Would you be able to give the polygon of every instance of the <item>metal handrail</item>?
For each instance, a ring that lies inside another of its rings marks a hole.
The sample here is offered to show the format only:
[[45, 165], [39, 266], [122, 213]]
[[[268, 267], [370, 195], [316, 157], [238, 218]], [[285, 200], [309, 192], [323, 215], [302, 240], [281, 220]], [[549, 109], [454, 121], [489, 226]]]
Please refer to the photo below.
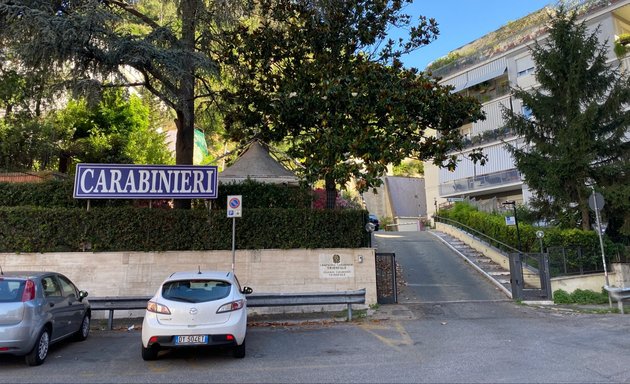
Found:
[[441, 222], [450, 222], [455, 223], [454, 227], [462, 228], [462, 227], [471, 232], [480, 235], [484, 240], [490, 240], [488, 243], [491, 245], [495, 243], [500, 245], [507, 250], [516, 253], [521, 252], [517, 249], [487, 235], [475, 229], [457, 221], [447, 218], [439, 216], [434, 216], [434, 220]]

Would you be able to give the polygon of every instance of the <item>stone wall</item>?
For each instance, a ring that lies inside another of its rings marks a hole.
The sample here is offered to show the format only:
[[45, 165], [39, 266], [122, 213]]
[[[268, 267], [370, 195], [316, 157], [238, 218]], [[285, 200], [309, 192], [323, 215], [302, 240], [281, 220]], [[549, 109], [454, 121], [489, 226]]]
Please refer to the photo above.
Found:
[[[50, 270], [62, 273], [71, 279], [80, 289], [88, 291], [90, 296], [118, 296], [153, 295], [162, 281], [173, 272], [193, 270], [231, 270], [232, 251], [190, 251], [172, 252], [113, 252], [95, 253], [85, 252], [63, 253], [28, 253], [16, 254], [0, 253], [0, 264], [4, 271]], [[236, 252], [235, 272], [242, 286], [251, 286], [255, 293], [292, 293], [366, 289], [366, 306], [376, 303], [376, 281], [374, 248], [355, 249], [303, 249], [281, 250], [245, 250]], [[322, 310], [323, 308], [281, 307], [276, 309], [256, 308], [257, 313]], [[139, 314], [130, 312], [117, 314], [117, 318], [138, 315]]]

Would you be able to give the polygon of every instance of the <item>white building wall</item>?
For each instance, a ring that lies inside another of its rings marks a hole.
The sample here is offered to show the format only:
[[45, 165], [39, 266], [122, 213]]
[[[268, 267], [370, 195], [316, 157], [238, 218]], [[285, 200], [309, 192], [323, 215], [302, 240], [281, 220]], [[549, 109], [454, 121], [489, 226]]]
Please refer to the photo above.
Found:
[[[492, 75], [496, 77], [501, 76], [501, 70], [507, 68], [507, 73], [511, 86], [526, 89], [530, 89], [538, 86], [535, 76], [535, 64], [531, 56], [530, 50], [535, 43], [531, 41], [477, 65], [461, 72], [449, 74], [442, 83], [453, 85], [456, 92], [476, 84]], [[468, 150], [458, 155], [459, 160], [458, 167], [452, 172], [442, 168], [431, 169], [432, 175], [426, 178], [427, 200], [430, 211], [432, 201], [440, 201], [439, 195], [440, 185], [451, 183], [456, 180], [466, 179], [475, 176], [511, 170], [515, 169], [513, 159], [502, 142], [482, 143], [483, 152], [489, 157], [485, 166], [475, 165], [466, 156]], [[618, 61], [612, 49], [616, 31], [630, 32], [630, 17], [623, 17], [630, 14], [628, 10], [630, 1], [616, 3], [616, 9], [626, 8], [614, 17], [611, 9], [603, 8], [592, 13], [587, 23], [591, 32], [598, 28], [601, 42], [607, 41], [611, 48], [608, 54], [611, 62]], [[507, 95], [483, 104], [482, 109], [486, 115], [486, 120], [473, 123], [470, 134], [473, 138], [478, 135], [505, 126], [502, 117], [502, 107], [510, 108], [516, 113], [523, 113], [523, 106], [521, 101]], [[521, 195], [524, 201], [528, 201], [532, 195], [525, 184], [513, 192]], [[630, 70], [630, 56], [621, 60], [622, 67]], [[537, 40], [544, 46], [544, 37]], [[437, 173], [438, 180], [433, 179]], [[484, 191], [485, 195], [490, 191]]]

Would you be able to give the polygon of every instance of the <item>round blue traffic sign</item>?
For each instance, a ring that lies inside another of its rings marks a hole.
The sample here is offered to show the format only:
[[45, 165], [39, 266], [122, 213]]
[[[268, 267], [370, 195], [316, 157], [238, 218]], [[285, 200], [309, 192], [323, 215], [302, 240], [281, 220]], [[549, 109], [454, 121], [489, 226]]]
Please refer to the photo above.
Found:
[[237, 209], [240, 205], [240, 200], [237, 198], [231, 198], [229, 202], [229, 207], [233, 209]]

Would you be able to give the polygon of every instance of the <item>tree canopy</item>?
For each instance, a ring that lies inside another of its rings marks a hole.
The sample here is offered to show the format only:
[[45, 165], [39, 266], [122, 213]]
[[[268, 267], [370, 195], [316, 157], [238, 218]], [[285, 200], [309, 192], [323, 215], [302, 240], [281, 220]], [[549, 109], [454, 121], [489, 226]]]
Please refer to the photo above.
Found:
[[[450, 93], [450, 88], [440, 86], [436, 80], [417, 70], [404, 68], [399, 60], [401, 56], [431, 42], [438, 31], [435, 21], [421, 17], [416, 25], [402, 11], [405, 1], [276, 0], [262, 1], [256, 17], [248, 20], [226, 35], [225, 64], [234, 69], [230, 76], [231, 80], [223, 97], [229, 103], [226, 115], [226, 129], [232, 139], [243, 141], [259, 138], [265, 141], [289, 143], [288, 153], [304, 165], [302, 172], [307, 181], [325, 180], [330, 208], [335, 200], [337, 187], [344, 187], [350, 179], [355, 179], [361, 192], [379, 184], [388, 164], [398, 164], [407, 157], [455, 166], [455, 159], [447, 153], [461, 147], [459, 127], [469, 121], [483, 118], [478, 101]], [[411, 32], [408, 39], [395, 41], [386, 38], [388, 30], [394, 26], [407, 26]], [[433, 136], [429, 130], [438, 131]]]
[[[438, 33], [436, 21], [422, 17], [415, 21], [402, 12], [409, 0], [261, 0], [257, 1], [167, 0], [124, 1], [120, 0], [6, 0], [0, 2], [0, 43], [18, 67], [26, 69], [47, 69], [51, 75], [85, 95], [96, 86], [143, 87], [175, 111], [177, 131], [176, 158], [177, 164], [191, 164], [193, 156], [194, 126], [202, 110], [207, 121], [223, 121], [232, 140], [247, 141], [255, 138], [287, 145], [288, 154], [302, 162], [305, 181], [325, 180], [329, 192], [336, 194], [336, 188], [354, 177], [361, 191], [377, 185], [388, 164], [399, 164], [406, 156], [454, 167], [456, 158], [448, 154], [462, 146], [458, 127], [467, 122], [483, 118], [478, 101], [453, 94], [428, 75], [402, 66], [400, 57], [430, 43]], [[391, 28], [407, 29], [408, 37], [396, 40], [388, 39]], [[222, 101], [222, 115], [208, 109], [209, 104]], [[178, 201], [177, 207], [187, 207], [190, 203]]]
[[[240, 8], [240, 1], [231, 2], [202, 0], [148, 0], [136, 2], [117, 0], [75, 0], [71, 1], [49, 0], [13, 0], [0, 2], [0, 43], [6, 49], [10, 49], [19, 65], [25, 68], [46, 68], [64, 75], [58, 77], [70, 79], [74, 90], [89, 90], [105, 81], [125, 86], [143, 86], [175, 111], [177, 128], [176, 159], [177, 164], [192, 164], [194, 143], [194, 129], [195, 109], [203, 100], [212, 96], [213, 79], [218, 79], [218, 70], [213, 53], [217, 31], [223, 23], [231, 21], [233, 10]], [[177, 206], [188, 207], [190, 202], [178, 200]]]
[[625, 232], [630, 235], [630, 145], [627, 136], [630, 119], [630, 86], [628, 76], [607, 63], [609, 49], [598, 38], [599, 31], [589, 32], [584, 22], [578, 22], [576, 14], [561, 7], [550, 19], [548, 40], [534, 45], [531, 52], [536, 66], [536, 78], [540, 86], [533, 90], [517, 89], [513, 92], [531, 112], [532, 118], [504, 109], [504, 116], [507, 122], [523, 139], [523, 145], [514, 145], [509, 147], [516, 161], [516, 165], [528, 186], [535, 192], [534, 206], [554, 217], [576, 205], [581, 217], [579, 223], [583, 229], [590, 229], [588, 198], [591, 193], [590, 184], [602, 192], [607, 201], [607, 213], [613, 227], [619, 230], [625, 218]]

